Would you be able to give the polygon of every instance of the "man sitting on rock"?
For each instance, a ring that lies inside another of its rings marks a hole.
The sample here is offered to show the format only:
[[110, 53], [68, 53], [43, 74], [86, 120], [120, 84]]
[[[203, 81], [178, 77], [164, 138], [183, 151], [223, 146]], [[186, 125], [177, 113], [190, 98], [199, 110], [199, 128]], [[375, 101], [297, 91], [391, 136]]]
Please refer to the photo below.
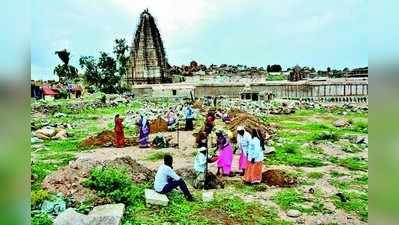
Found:
[[170, 192], [175, 188], [179, 187], [185, 196], [188, 201], [193, 201], [194, 199], [190, 192], [189, 191], [186, 184], [183, 180], [183, 179], [178, 176], [173, 169], [172, 165], [173, 163], [173, 159], [171, 155], [165, 155], [164, 158], [164, 164], [159, 167], [155, 176], [154, 187], [155, 191], [162, 194], [166, 194]]

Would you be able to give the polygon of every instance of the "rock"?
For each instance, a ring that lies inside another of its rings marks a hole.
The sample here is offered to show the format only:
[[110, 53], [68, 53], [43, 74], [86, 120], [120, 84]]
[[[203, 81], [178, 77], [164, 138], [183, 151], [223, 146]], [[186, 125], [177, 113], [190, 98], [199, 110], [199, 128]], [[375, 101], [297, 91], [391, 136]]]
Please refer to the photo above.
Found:
[[287, 211], [287, 216], [294, 218], [296, 218], [300, 216], [301, 216], [301, 212], [297, 210], [293, 209], [291, 209]]
[[145, 197], [147, 206], [151, 204], [154, 205], [156, 205], [167, 206], [169, 201], [166, 195], [157, 193], [153, 190], [149, 189], [145, 189]]
[[265, 150], [265, 154], [268, 154], [275, 153], [275, 148], [273, 147], [266, 146]]
[[125, 205], [121, 203], [117, 204], [111, 204], [98, 206], [93, 208], [93, 209], [89, 214], [88, 216], [89, 220], [89, 224], [104, 225], [119, 225], [123, 216]]
[[58, 112], [54, 114], [54, 117], [58, 117], [56, 118], [67, 116], [65, 115], [67, 114]]
[[36, 135], [34, 136], [42, 140], [46, 140], [50, 138], [49, 137], [41, 133], [36, 133], [36, 131], [34, 135]]
[[316, 225], [322, 225], [324, 223], [320, 220], [317, 220], [316, 223]]
[[37, 137], [31, 137], [31, 143], [33, 144], [43, 142], [43, 140]]
[[50, 127], [48, 127], [40, 129], [35, 132], [35, 135], [40, 138], [38, 135], [40, 135], [50, 137], [54, 136], [56, 134], [56, 130], [54, 128]]
[[90, 224], [88, 223], [89, 221], [88, 216], [81, 214], [75, 211], [76, 210], [72, 208], [68, 208], [68, 209], [58, 215], [54, 221], [54, 225], [86, 225]]
[[118, 203], [120, 204], [113, 204], [98, 206], [93, 209], [88, 215], [84, 215], [75, 211], [73, 208], [69, 208], [57, 216], [54, 222], [54, 225], [113, 225], [119, 225], [121, 221], [124, 211], [124, 204]]
[[213, 193], [214, 192], [203, 192], [202, 194], [202, 198], [204, 202], [208, 202], [213, 201], [214, 198]]
[[368, 144], [368, 137], [366, 136], [357, 136], [355, 140], [355, 143], [358, 144], [364, 143]]
[[344, 127], [349, 125], [349, 122], [345, 119], [340, 119], [336, 121], [332, 124], [336, 127]]
[[67, 138], [67, 134], [66, 130], [62, 129], [60, 129], [54, 137], [54, 139], [56, 139], [63, 140]]

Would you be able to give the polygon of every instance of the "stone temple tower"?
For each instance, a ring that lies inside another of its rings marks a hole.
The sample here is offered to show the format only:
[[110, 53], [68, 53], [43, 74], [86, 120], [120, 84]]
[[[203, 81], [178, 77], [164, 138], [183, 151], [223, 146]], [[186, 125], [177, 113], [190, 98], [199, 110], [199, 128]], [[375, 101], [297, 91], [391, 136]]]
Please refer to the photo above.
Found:
[[169, 82], [169, 80], [166, 69], [167, 61], [163, 44], [159, 31], [155, 23], [154, 17], [146, 9], [141, 14], [139, 23], [132, 43], [129, 61], [129, 67], [125, 79], [128, 84], [148, 84]]

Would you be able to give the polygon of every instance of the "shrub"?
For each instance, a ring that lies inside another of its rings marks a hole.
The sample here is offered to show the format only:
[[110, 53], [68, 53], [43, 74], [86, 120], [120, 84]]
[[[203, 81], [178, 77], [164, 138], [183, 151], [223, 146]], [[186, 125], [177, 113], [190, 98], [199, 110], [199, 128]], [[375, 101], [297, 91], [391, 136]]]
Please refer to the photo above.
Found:
[[325, 140], [338, 141], [339, 139], [339, 135], [336, 133], [332, 131], [324, 131], [320, 133], [315, 135], [314, 139], [319, 140]]
[[33, 225], [52, 225], [53, 223], [52, 219], [47, 215], [49, 214], [44, 213], [40, 213], [38, 214], [34, 214], [36, 215], [32, 216], [31, 223]]
[[120, 202], [128, 205], [132, 205], [137, 203], [143, 200], [144, 189], [136, 184], [133, 183], [131, 179], [127, 174], [127, 170], [118, 168], [108, 167], [97, 167], [90, 171], [90, 177], [82, 182], [82, 185], [96, 190], [97, 195], [101, 197], [105, 197], [109, 198], [118, 204]]
[[34, 209], [38, 208], [42, 204], [44, 200], [48, 200], [49, 198], [49, 193], [47, 191], [43, 190], [39, 190], [31, 192], [31, 208]]

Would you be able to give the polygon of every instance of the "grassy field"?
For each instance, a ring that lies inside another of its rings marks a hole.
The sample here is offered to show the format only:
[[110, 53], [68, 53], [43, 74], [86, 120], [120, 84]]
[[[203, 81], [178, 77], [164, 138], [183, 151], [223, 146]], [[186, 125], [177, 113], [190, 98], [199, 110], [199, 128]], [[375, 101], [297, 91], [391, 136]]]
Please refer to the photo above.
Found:
[[[340, 110], [308, 110], [300, 109], [295, 114], [285, 115], [272, 115], [261, 118], [264, 122], [278, 126], [278, 132], [268, 144], [276, 149], [275, 154], [265, 156], [264, 164], [268, 167], [283, 167], [288, 173], [298, 177], [299, 184], [291, 188], [278, 188], [265, 185], [250, 186], [237, 182], [228, 183], [225, 189], [215, 192], [215, 200], [209, 204], [198, 200], [193, 203], [185, 201], [181, 194], [171, 193], [169, 206], [160, 208], [147, 208], [143, 198], [144, 188], [153, 186], [151, 182], [138, 184], [131, 181], [124, 175], [123, 168], [111, 168], [94, 171], [86, 185], [96, 190], [98, 195], [109, 197], [114, 202], [123, 202], [127, 206], [122, 224], [177, 224], [247, 224], [294, 224], [295, 220], [279, 216], [290, 209], [296, 209], [308, 216], [324, 216], [333, 215], [335, 209], [339, 209], [363, 222], [367, 222], [368, 212], [368, 174], [367, 145], [349, 142], [347, 137], [367, 135], [368, 131], [367, 113], [348, 113], [344, 116]], [[49, 104], [59, 104], [64, 115], [60, 117], [52, 115], [33, 115], [31, 124], [58, 124], [67, 123], [73, 126], [66, 130], [71, 136], [64, 140], [47, 140], [42, 143], [32, 144], [32, 173], [38, 177], [32, 185], [32, 209], [36, 209], [46, 199], [51, 199], [54, 194], [42, 190], [41, 185], [45, 176], [65, 165], [76, 157], [76, 153], [88, 150], [80, 147], [80, 142], [88, 136], [93, 135], [104, 129], [113, 128], [113, 116], [117, 113], [124, 114], [129, 111], [138, 111], [143, 105], [138, 101], [113, 107], [95, 108], [79, 110], [71, 110], [67, 101], [57, 101]], [[32, 214], [32, 224], [51, 224], [51, 217], [42, 213]], [[345, 196], [347, 201], [343, 202], [333, 193], [326, 193], [322, 187], [323, 181]], [[343, 118], [350, 122], [350, 126], [342, 128], [333, 127], [332, 122]], [[164, 153], [152, 153], [147, 156], [146, 160], [155, 161], [162, 159]], [[92, 207], [91, 202], [83, 202], [79, 208], [84, 212]], [[131, 136], [137, 131], [127, 128], [126, 135]], [[194, 196], [200, 200], [202, 191], [195, 191]], [[314, 193], [310, 194], [303, 190], [314, 188]], [[325, 146], [332, 146], [332, 153], [326, 150]], [[330, 224], [340, 223], [331, 218]], [[173, 103], [167, 102], [158, 102], [165, 105]]]

